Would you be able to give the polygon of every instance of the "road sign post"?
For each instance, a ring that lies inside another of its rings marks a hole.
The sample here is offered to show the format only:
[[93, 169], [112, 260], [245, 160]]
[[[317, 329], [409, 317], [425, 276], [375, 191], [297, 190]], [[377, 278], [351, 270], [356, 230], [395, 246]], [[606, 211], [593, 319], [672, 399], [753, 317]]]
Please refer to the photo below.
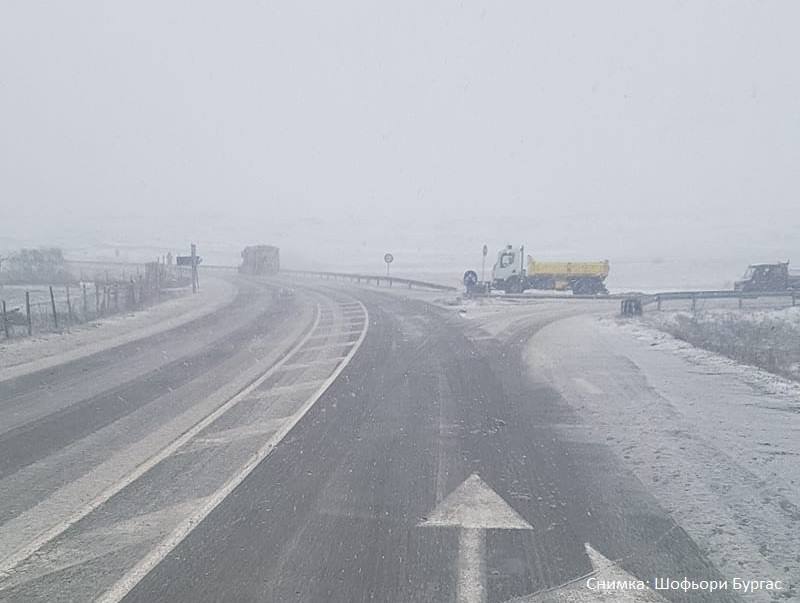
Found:
[[485, 263], [488, 252], [488, 246], [484, 243], [482, 250], [482, 263], [481, 282], [485, 282]]
[[390, 274], [390, 264], [393, 262], [394, 258], [392, 254], [387, 252], [384, 256], [384, 261], [386, 264], [386, 270], [387, 278]]

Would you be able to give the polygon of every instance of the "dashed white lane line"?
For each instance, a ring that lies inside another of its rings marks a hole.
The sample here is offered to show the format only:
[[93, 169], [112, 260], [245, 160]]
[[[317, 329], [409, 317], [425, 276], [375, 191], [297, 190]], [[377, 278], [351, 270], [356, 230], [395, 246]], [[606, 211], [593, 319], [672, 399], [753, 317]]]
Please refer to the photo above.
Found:
[[[287, 385], [277, 386], [271, 387], [267, 390], [254, 392], [250, 397], [252, 399], [266, 399], [274, 397], [278, 395], [289, 394], [304, 390], [317, 389], [324, 381], [324, 379], [316, 379], [314, 380], [304, 381]], [[306, 348], [304, 352], [309, 351]]]
[[304, 352], [311, 352], [322, 351], [330, 349], [340, 348], [348, 346], [348, 344], [344, 342], [338, 342], [334, 343], [308, 347], [304, 349]]
[[283, 371], [288, 371], [292, 370], [310, 368], [315, 366], [319, 366], [336, 362], [343, 360], [347, 356], [336, 356], [338, 357], [333, 357], [289, 364], [284, 365], [282, 368]]
[[188, 445], [194, 449], [227, 445], [232, 442], [274, 432], [281, 426], [286, 418], [274, 418], [260, 421], [246, 425], [213, 432], [196, 438]]
[[272, 451], [275, 447], [303, 417], [338, 377], [351, 360], [365, 339], [369, 326], [369, 315], [366, 308], [361, 302], [357, 302], [361, 307], [365, 317], [363, 330], [358, 340], [346, 357], [313, 395], [292, 415], [288, 418], [283, 425], [226, 484], [209, 497], [206, 503], [178, 525], [174, 531], [97, 600], [102, 603], [116, 603], [126, 595], [159, 563], [190, 534], [192, 530], [220, 504]]

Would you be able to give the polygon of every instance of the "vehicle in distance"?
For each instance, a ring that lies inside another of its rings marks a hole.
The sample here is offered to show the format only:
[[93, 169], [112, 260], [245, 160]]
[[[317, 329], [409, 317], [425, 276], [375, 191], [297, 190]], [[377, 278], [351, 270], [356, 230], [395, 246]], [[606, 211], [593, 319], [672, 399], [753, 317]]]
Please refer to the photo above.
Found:
[[528, 256], [525, 264], [524, 247], [515, 248], [509, 245], [497, 253], [497, 258], [492, 270], [492, 287], [510, 293], [520, 293], [528, 289], [551, 290], [564, 291], [569, 290], [578, 295], [608, 294], [604, 281], [609, 273], [609, 260], [597, 261], [563, 262], [541, 262]]
[[242, 258], [242, 263], [239, 268], [239, 272], [243, 274], [258, 275], [265, 275], [276, 274], [280, 268], [280, 255], [278, 247], [267, 245], [246, 246], [241, 254]]
[[788, 262], [753, 264], [749, 265], [741, 280], [735, 282], [734, 287], [735, 291], [750, 292], [768, 292], [792, 290], [800, 290], [800, 273], [790, 271]]
[[274, 296], [276, 300], [280, 301], [293, 300], [295, 296], [295, 292], [293, 288], [281, 287], [275, 291]]

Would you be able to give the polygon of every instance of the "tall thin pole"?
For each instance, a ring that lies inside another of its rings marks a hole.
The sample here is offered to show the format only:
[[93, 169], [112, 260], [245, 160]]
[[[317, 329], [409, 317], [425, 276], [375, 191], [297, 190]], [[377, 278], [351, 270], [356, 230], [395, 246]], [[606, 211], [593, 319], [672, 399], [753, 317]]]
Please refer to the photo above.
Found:
[[191, 252], [192, 288], [193, 293], [197, 293], [197, 263], [196, 246], [193, 242], [191, 245]]

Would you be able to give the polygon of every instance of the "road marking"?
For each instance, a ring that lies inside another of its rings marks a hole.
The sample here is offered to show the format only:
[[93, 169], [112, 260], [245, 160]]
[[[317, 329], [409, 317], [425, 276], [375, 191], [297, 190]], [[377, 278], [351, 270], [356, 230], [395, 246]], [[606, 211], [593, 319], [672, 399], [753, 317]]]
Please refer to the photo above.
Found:
[[596, 579], [598, 583], [622, 583], [629, 584], [641, 581], [623, 569], [615, 562], [609, 559], [593, 548], [588, 542], [584, 546], [592, 567], [592, 572], [574, 580], [565, 585], [527, 596], [513, 599], [513, 603], [593, 603], [597, 602], [618, 603], [667, 603], [666, 599], [648, 587], [642, 590], [622, 589], [618, 590], [606, 589], [601, 590], [588, 588], [587, 581], [591, 578]]
[[[289, 393], [289, 394], [308, 389], [319, 387], [320, 384], [324, 382], [324, 379], [316, 379], [314, 380], [304, 381], [286, 385], [272, 387], [263, 392], [254, 392], [254, 395], [249, 398], [263, 400], [284, 394]], [[309, 351], [307, 347], [303, 352]]]
[[357, 334], [361, 332], [361, 328], [353, 330], [345, 331], [341, 331], [336, 334], [342, 336], [349, 335], [353, 335]]
[[205, 436], [200, 436], [189, 443], [188, 449], [193, 452], [198, 449], [226, 445], [232, 442], [266, 434], [271, 433], [278, 429], [285, 419], [283, 418], [274, 418], [255, 422], [237, 427], [212, 432]]
[[14, 567], [33, 554], [46, 543], [52, 540], [89, 514], [165, 459], [175, 453], [178, 449], [242, 400], [247, 397], [277, 371], [310, 340], [319, 320], [319, 304], [316, 318], [313, 326], [301, 341], [267, 371], [229, 400], [163, 448], [157, 453], [143, 462], [127, 475], [104, 490], [92, 500], [81, 506], [71, 516], [42, 533], [26, 545], [0, 561], [0, 578], [12, 571]]
[[348, 344], [341, 342], [338, 343], [326, 344], [305, 348], [303, 352], [321, 351], [329, 349], [336, 348], [347, 347]]
[[587, 393], [594, 395], [604, 394], [603, 390], [599, 388], [590, 382], [585, 379], [578, 377], [573, 377], [573, 381], [582, 389]]
[[177, 521], [203, 502], [204, 498], [195, 498], [149, 512], [124, 519], [110, 525], [104, 525], [76, 535], [54, 544], [18, 566], [12, 576], [0, 585], [0, 592], [14, 588], [45, 576], [80, 566], [89, 561], [96, 560], [122, 549], [150, 541], [157, 542], [163, 525]]
[[141, 560], [107, 591], [97, 599], [101, 603], [116, 603], [125, 596], [211, 513], [272, 451], [286, 436], [333, 383], [349, 363], [364, 341], [369, 327], [369, 315], [367, 309], [361, 302], [357, 302], [361, 307], [365, 316], [364, 327], [358, 340], [345, 358], [314, 394], [292, 415], [288, 417], [284, 424], [250, 459], [243, 468], [210, 497], [205, 504], [179, 524], [177, 528], [151, 552]]
[[312, 360], [305, 362], [287, 364], [282, 367], [284, 371], [294, 370], [304, 368], [309, 368], [314, 366], [323, 365], [327, 363], [342, 361], [347, 356], [337, 356], [334, 357]]
[[460, 603], [482, 603], [486, 601], [485, 540], [485, 531], [489, 529], [524, 530], [533, 530], [532, 526], [526, 521], [476, 474], [472, 474], [437, 506], [426, 520], [419, 524], [422, 527], [459, 527], [458, 578], [456, 600]]

